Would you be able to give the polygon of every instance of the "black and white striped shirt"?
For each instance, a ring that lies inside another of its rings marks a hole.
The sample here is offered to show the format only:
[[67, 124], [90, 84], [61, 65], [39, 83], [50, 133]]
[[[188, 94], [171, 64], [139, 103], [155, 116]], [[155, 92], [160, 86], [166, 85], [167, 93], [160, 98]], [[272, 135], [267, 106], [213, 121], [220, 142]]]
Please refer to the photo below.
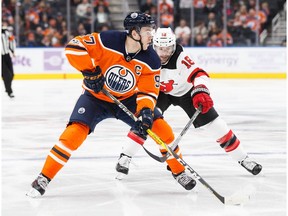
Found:
[[16, 45], [16, 44], [13, 34], [12, 36], [10, 32], [9, 32], [7, 28], [3, 28], [2, 26], [2, 35], [1, 33], [2, 44], [1, 51], [2, 55], [9, 54], [10, 52], [14, 53]]

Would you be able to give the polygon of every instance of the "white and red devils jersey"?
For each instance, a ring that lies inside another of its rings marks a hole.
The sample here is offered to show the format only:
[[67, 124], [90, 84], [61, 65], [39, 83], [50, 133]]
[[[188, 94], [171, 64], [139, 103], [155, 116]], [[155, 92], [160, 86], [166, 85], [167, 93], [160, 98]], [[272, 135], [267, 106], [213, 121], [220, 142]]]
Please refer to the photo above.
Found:
[[[134, 56], [133, 54], [132, 60], [126, 61], [127, 54], [125, 48], [125, 41], [127, 36], [125, 32], [113, 31], [107, 31], [100, 33], [94, 33], [82, 36], [77, 36], [69, 42], [65, 48], [65, 53], [70, 64], [79, 71], [94, 71], [96, 66], [99, 65], [106, 79], [104, 88], [120, 100], [126, 99], [136, 93], [137, 93], [137, 112], [144, 107], [154, 109], [159, 92], [159, 73], [160, 75], [161, 62], [156, 52], [150, 47], [145, 51], [142, 50]], [[83, 88], [87, 90], [97, 98], [106, 101], [111, 102], [113, 101], [101, 92], [97, 94], [83, 84]]]
[[197, 66], [188, 53], [184, 51], [181, 45], [177, 44], [176, 49], [174, 53], [166, 64], [162, 66], [160, 77], [160, 90], [166, 94], [178, 97], [182, 96], [188, 92], [193, 86], [195, 78], [204, 75], [206, 78], [208, 75], [207, 73]]

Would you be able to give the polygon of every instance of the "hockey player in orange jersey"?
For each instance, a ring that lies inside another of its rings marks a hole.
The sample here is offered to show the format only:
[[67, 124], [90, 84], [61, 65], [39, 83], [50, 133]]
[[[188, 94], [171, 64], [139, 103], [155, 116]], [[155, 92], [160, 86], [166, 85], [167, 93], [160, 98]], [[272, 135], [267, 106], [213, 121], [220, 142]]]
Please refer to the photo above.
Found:
[[[131, 145], [139, 144], [143, 145], [147, 137], [146, 130], [151, 128], [162, 140], [168, 144], [172, 142], [174, 136], [170, 126], [165, 122], [160, 112], [154, 109], [159, 92], [159, 78], [161, 63], [159, 57], [150, 45], [152, 41], [155, 26], [155, 22], [149, 15], [138, 12], [128, 13], [124, 21], [124, 26], [127, 32], [113, 31], [107, 31], [100, 33], [93, 33], [88, 35], [76, 37], [69, 42], [65, 49], [65, 53], [70, 64], [82, 73], [84, 77], [83, 82], [84, 93], [79, 97], [73, 110], [66, 128], [60, 137], [58, 143], [53, 146], [48, 155], [40, 174], [31, 185], [32, 187], [27, 195], [31, 197], [37, 197], [43, 195], [49, 183], [67, 162], [74, 151], [82, 144], [98, 123], [107, 118], [115, 118], [127, 123], [131, 128], [127, 136], [131, 139]], [[192, 189], [195, 185], [195, 181], [185, 173], [184, 168], [176, 159], [166, 160], [176, 179], [181, 185], [187, 189]], [[100, 91], [104, 88], [117, 98], [132, 112], [141, 120], [135, 122], [110, 99]], [[179, 148], [175, 151], [179, 153]]]

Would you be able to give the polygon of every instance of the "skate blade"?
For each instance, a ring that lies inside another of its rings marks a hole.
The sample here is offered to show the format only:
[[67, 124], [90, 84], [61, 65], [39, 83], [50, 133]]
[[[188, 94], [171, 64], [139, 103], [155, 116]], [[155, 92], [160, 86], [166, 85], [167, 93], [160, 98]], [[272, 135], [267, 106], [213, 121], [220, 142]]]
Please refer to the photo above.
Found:
[[122, 179], [126, 178], [127, 175], [123, 173], [117, 173], [116, 177], [114, 178], [118, 180], [124, 180]]
[[33, 188], [31, 188], [26, 194], [26, 196], [33, 198], [41, 197], [41, 195], [39, 191]]

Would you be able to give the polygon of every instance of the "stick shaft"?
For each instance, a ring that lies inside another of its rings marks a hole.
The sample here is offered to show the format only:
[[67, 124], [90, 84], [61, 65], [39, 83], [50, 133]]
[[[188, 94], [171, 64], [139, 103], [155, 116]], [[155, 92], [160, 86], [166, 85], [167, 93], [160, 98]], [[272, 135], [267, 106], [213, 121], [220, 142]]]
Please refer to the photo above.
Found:
[[[213, 189], [198, 173], [181, 158], [168, 146], [161, 140], [161, 138], [156, 135], [152, 130], [148, 129], [147, 132], [152, 139], [156, 142], [162, 146], [167, 150], [169, 154], [173, 155], [174, 158], [180, 163], [188, 170], [190, 171], [193, 176], [197, 179], [212, 193], [224, 204], [225, 204], [225, 197], [222, 196]], [[123, 111], [133, 119], [136, 121], [137, 121], [137, 117], [122, 103], [116, 98], [112, 95], [105, 89], [102, 89], [102, 92], [114, 101]], [[183, 133], [185, 134], [187, 130]], [[191, 122], [190, 126], [192, 124]]]

